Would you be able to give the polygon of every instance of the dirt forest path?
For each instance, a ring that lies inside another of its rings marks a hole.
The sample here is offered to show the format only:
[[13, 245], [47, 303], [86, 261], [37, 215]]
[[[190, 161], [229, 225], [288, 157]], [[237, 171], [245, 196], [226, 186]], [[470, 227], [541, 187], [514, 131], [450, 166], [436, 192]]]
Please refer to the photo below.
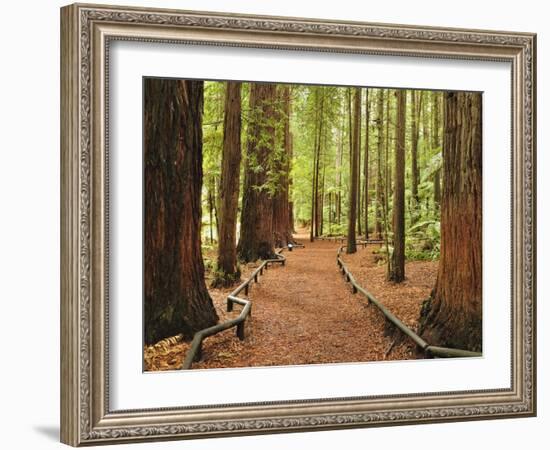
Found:
[[251, 285], [249, 296], [253, 303], [252, 316], [247, 322], [246, 340], [242, 342], [235, 338], [233, 330], [229, 330], [206, 340], [203, 349], [203, 361], [194, 364], [192, 368], [238, 367], [355, 362], [411, 358], [395, 347], [387, 356], [388, 349], [392, 346], [394, 336], [385, 336], [385, 321], [376, 308], [367, 306], [366, 300], [357, 295], [353, 295], [337, 269], [335, 260], [337, 248], [340, 244], [324, 241], [309, 242], [306, 236], [298, 235], [296, 240], [304, 244], [306, 248], [297, 248], [291, 252], [284, 252], [287, 259], [285, 266], [274, 265], [261, 277], [259, 283]]

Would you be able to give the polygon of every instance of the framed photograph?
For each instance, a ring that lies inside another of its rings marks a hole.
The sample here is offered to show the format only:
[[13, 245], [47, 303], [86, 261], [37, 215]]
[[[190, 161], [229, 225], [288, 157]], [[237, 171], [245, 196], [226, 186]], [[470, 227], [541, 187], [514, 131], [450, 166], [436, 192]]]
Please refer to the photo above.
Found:
[[129, 442], [532, 416], [536, 414], [535, 281], [536, 276], [535, 147], [536, 38], [535, 34], [108, 6], [76, 4], [61, 8], [61, 369], [61, 441], [72, 446]]

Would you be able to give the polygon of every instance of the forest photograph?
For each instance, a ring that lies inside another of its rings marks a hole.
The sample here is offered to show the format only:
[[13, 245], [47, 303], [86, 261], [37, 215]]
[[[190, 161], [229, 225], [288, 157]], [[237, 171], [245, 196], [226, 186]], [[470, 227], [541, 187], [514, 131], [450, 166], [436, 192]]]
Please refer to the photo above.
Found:
[[482, 356], [482, 93], [375, 87], [339, 86], [143, 77], [143, 367], [145, 371], [234, 368], [406, 360]]

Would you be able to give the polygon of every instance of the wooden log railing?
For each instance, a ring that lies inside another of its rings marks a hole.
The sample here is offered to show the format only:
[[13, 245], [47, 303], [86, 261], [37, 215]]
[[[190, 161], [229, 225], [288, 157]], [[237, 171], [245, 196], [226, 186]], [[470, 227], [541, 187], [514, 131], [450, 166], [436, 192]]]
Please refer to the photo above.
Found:
[[443, 358], [456, 357], [479, 357], [483, 354], [466, 350], [434, 346], [429, 344], [412, 330], [404, 324], [390, 311], [366, 289], [359, 285], [341, 257], [344, 246], [338, 248], [337, 257], [337, 264], [346, 281], [350, 283], [354, 294], [359, 292], [367, 298], [368, 304], [374, 304], [380, 310], [387, 320], [391, 323], [405, 335], [411, 339], [426, 355]]
[[263, 274], [264, 270], [267, 270], [270, 264], [278, 264], [285, 265], [286, 259], [282, 254], [283, 248], [276, 251], [276, 258], [264, 260], [251, 274], [247, 279], [228, 295], [227, 300], [227, 312], [233, 311], [234, 303], [243, 306], [242, 310], [238, 316], [234, 318], [205, 329], [200, 330], [195, 333], [190, 347], [182, 364], [181, 369], [185, 370], [190, 369], [193, 362], [201, 361], [202, 355], [202, 344], [204, 339], [215, 334], [236, 326], [236, 335], [241, 340], [245, 340], [245, 322], [247, 317], [251, 315], [252, 302], [246, 298], [239, 297], [239, 294], [244, 290], [247, 296], [252, 282], [258, 282], [259, 276]]
[[[315, 238], [316, 240], [336, 242], [344, 243], [347, 239], [347, 236], [341, 235], [343, 236], [319, 236]], [[382, 239], [356, 239], [356, 245], [361, 245], [365, 246], [369, 244], [383, 244], [386, 242]]]
[[341, 235], [343, 236], [319, 236], [315, 237], [315, 240], [328, 241], [338, 242], [343, 243], [347, 238], [348, 237]]

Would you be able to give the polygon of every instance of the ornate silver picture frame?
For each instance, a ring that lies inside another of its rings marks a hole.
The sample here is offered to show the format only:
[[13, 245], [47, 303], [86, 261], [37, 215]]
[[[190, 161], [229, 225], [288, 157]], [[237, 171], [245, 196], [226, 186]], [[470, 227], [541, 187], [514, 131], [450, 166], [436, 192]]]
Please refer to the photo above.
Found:
[[[61, 441], [74, 446], [168, 439], [180, 439], [282, 432], [294, 432], [359, 427], [534, 416], [536, 412], [536, 201], [536, 119], [535, 115], [536, 63], [536, 35], [528, 33], [440, 28], [259, 16], [76, 4], [61, 8]], [[124, 410], [114, 410], [110, 404], [109, 369], [109, 242], [108, 238], [109, 202], [109, 47], [116, 41], [154, 42], [161, 44], [195, 44], [233, 47], [445, 59], [469, 61], [493, 61], [509, 63], [511, 68], [511, 209], [511, 323], [510, 386], [506, 388], [361, 396], [341, 398], [271, 401], [259, 398], [255, 402]]]

